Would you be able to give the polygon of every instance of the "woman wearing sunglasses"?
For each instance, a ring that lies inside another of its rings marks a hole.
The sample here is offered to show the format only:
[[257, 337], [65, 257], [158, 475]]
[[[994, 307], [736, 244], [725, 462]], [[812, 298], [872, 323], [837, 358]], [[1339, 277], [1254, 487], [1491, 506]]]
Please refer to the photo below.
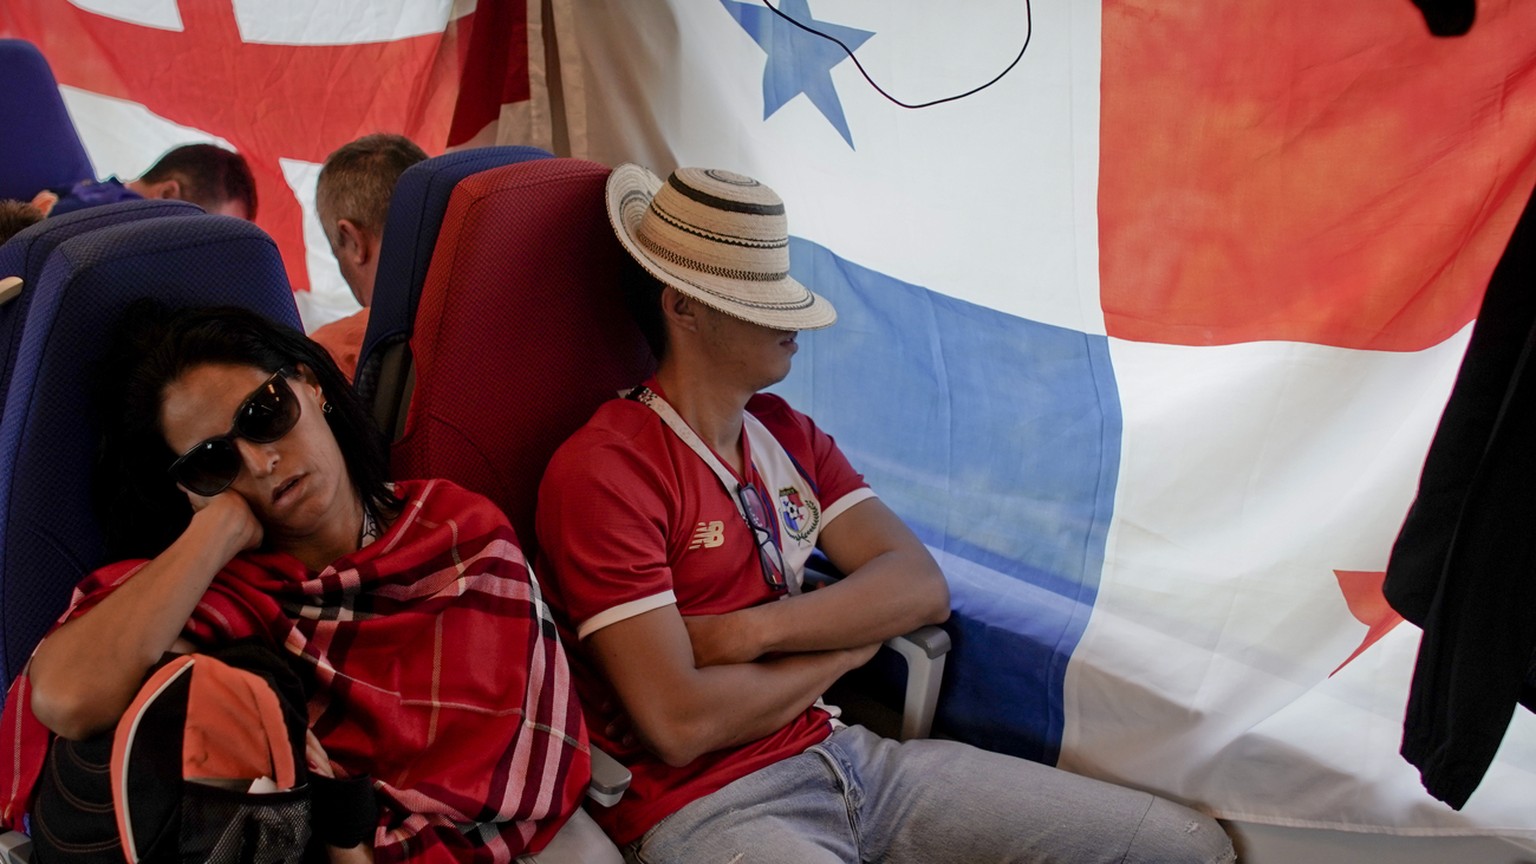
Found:
[[[294, 662], [308, 682], [308, 757], [312, 774], [369, 779], [378, 819], [358, 836], [328, 836], [333, 860], [502, 860], [542, 846], [576, 808], [587, 779], [586, 738], [561, 649], [506, 518], [488, 500], [444, 481], [387, 482], [382, 452], [358, 401], [325, 351], [301, 335], [240, 309], [168, 311], [137, 306], [129, 311], [103, 369], [99, 403], [102, 432], [97, 496], [110, 552], [127, 560], [101, 569], [82, 582], [64, 622], [44, 640], [6, 706], [5, 727], [18, 724], [23, 773], [37, 777], [51, 732], [73, 740], [111, 732], [163, 654], [203, 651], [250, 638]], [[26, 806], [32, 787], [26, 778], [10, 805]]]

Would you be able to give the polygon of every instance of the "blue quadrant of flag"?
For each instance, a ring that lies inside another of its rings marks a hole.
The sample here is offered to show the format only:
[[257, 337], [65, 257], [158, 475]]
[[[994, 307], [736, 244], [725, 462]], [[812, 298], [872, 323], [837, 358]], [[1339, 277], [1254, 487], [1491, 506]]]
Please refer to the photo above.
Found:
[[882, 498], [936, 552], [950, 582], [954, 612], [948, 627], [955, 641], [940, 705], [939, 722], [963, 741], [1053, 763], [1061, 743], [1065, 669], [1087, 623], [1098, 590], [1119, 465], [1122, 416], [1106, 338], [1035, 322], [955, 299], [859, 266], [810, 241], [791, 238], [792, 274], [836, 305], [840, 320], [828, 330], [803, 333], [793, 373], [774, 389], [828, 430]]

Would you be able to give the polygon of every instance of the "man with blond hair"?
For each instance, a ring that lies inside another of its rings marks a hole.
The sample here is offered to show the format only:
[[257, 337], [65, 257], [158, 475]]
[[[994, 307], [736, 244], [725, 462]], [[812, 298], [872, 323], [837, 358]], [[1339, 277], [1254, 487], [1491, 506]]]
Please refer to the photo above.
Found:
[[328, 156], [317, 181], [316, 210], [341, 273], [355, 299], [363, 308], [357, 313], [324, 326], [309, 335], [327, 349], [350, 381], [355, 371], [366, 330], [386, 219], [394, 188], [401, 174], [409, 167], [427, 158], [425, 151], [403, 135], [379, 133], [368, 135], [342, 146]]

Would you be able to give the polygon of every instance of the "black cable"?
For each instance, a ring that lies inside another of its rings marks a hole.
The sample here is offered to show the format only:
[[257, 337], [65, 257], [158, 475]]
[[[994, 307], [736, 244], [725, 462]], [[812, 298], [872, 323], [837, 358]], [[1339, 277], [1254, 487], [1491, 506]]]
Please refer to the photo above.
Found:
[[762, 0], [763, 4], [778, 16], [807, 32], [833, 42], [843, 49], [853, 61], [861, 74], [875, 90], [888, 100], [901, 107], [911, 109], [919, 109], [965, 98], [989, 87], [996, 83], [1009, 73], [1023, 57], [1029, 45], [1032, 34], [1032, 13], [1030, 0], [1025, 0], [1026, 22], [1027, 29], [1024, 42], [1017, 56], [1004, 70], [991, 80], [968, 91], [955, 95], [917, 104], [910, 104], [895, 98], [874, 81], [864, 68], [853, 51], [845, 43], [829, 34], [806, 25], [779, 10], [767, 0]]

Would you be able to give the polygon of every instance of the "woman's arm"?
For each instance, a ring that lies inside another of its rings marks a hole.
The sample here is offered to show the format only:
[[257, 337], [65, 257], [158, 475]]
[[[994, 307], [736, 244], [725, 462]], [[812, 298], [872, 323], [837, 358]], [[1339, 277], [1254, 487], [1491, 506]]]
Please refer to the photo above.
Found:
[[38, 648], [29, 667], [34, 715], [49, 729], [65, 738], [80, 739], [112, 728], [126, 709], [150, 668], [171, 648], [214, 577], [238, 552], [258, 545], [263, 531], [244, 499], [232, 492], [193, 501], [197, 508], [185, 532], [164, 552], [143, 567], [96, 606], [49, 635]]

